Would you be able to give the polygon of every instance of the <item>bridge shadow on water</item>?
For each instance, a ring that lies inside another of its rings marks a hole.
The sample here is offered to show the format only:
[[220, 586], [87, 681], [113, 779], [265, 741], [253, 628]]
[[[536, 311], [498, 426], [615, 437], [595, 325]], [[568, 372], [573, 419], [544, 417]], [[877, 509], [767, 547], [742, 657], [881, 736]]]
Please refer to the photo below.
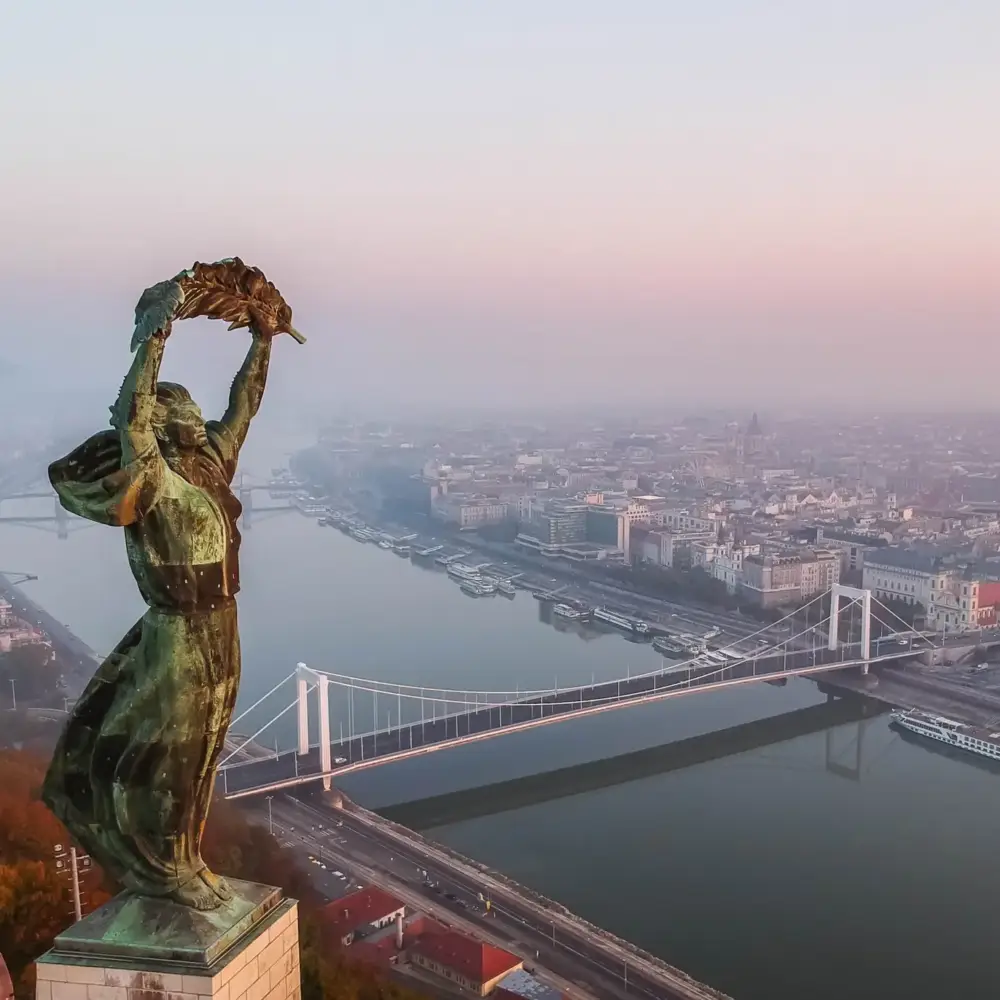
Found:
[[827, 691], [827, 702], [643, 750], [460, 791], [405, 802], [375, 810], [383, 817], [417, 830], [458, 823], [586, 793], [730, 757], [836, 727], [886, 714], [889, 707], [861, 696], [833, 694], [821, 683], [819, 689]]

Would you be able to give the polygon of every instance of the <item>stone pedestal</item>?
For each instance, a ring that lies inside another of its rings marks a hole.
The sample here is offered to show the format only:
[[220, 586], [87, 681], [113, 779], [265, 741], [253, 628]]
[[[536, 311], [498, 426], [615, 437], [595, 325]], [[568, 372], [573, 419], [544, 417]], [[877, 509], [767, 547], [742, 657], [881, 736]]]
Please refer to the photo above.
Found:
[[123, 893], [58, 936], [53, 947], [38, 962], [36, 1000], [299, 1000], [301, 993], [297, 912], [297, 902], [283, 898], [279, 888], [229, 879], [237, 898], [215, 911], [201, 912], [171, 902]]

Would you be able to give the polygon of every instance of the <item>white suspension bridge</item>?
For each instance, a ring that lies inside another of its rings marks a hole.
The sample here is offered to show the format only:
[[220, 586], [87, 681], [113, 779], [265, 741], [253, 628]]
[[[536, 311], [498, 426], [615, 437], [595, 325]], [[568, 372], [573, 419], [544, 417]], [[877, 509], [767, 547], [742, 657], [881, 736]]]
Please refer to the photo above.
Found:
[[[448, 688], [391, 682], [320, 670], [301, 664], [232, 721], [235, 727], [292, 686], [292, 700], [247, 737], [231, 735], [220, 771], [223, 794], [232, 799], [273, 792], [320, 780], [328, 791], [335, 776], [554, 723], [694, 693], [783, 678], [854, 669], [865, 675], [873, 664], [886, 663], [947, 646], [969, 645], [969, 637], [919, 634], [868, 591], [837, 584], [830, 591], [830, 611], [821, 621], [802, 627], [763, 652], [743, 652], [734, 646], [725, 649], [733, 658], [723, 666], [707, 665], [699, 656], [644, 672], [582, 685], [529, 689], [487, 690]], [[298, 742], [294, 749], [264, 750], [263, 744], [281, 719], [295, 712]], [[740, 646], [798, 619], [829, 596], [824, 593], [791, 614], [739, 640]], [[845, 611], [860, 609], [860, 638], [852, 626], [842, 638]], [[312, 740], [310, 729], [310, 696], [315, 692], [318, 703], [318, 739]], [[978, 634], [979, 642], [1000, 643], [1000, 631]], [[886, 631], [873, 643], [872, 626], [876, 621]]]

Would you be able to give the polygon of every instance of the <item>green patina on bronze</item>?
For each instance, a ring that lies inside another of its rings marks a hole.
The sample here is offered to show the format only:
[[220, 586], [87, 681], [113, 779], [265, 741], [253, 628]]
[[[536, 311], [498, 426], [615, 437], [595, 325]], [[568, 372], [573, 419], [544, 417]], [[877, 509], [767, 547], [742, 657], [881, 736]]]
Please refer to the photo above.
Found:
[[42, 963], [132, 968], [140, 962], [147, 971], [208, 976], [216, 974], [234, 946], [247, 941], [247, 935], [260, 934], [296, 904], [284, 899], [280, 889], [255, 883], [232, 880], [236, 895], [232, 901], [214, 910], [200, 911], [129, 893], [120, 894], [84, 920], [73, 924], [57, 936], [52, 949], [40, 959]]
[[[204, 911], [233, 900], [233, 889], [206, 868], [199, 851], [219, 761], [240, 683], [240, 648], [235, 597], [239, 589], [240, 504], [230, 489], [241, 447], [262, 399], [274, 334], [291, 331], [289, 308], [273, 309], [275, 288], [237, 259], [195, 268], [147, 291], [136, 308], [135, 357], [112, 412], [112, 430], [98, 433], [49, 468], [50, 479], [64, 508], [84, 518], [124, 529], [128, 562], [148, 609], [98, 669], [74, 709], [56, 749], [43, 789], [45, 801], [97, 863], [134, 893], [173, 900]], [[184, 387], [157, 379], [173, 318], [193, 315], [227, 318], [252, 330], [252, 344], [232, 387], [225, 416], [207, 423]]]

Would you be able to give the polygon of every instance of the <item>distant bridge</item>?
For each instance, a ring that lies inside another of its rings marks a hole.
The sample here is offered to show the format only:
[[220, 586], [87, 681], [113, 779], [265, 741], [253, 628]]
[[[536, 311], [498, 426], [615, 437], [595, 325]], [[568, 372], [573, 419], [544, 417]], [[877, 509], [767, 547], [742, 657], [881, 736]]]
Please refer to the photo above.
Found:
[[[0, 524], [8, 523], [56, 533], [58, 538], [66, 540], [71, 532], [90, 526], [90, 522], [75, 516], [64, 509], [47, 481], [45, 466], [39, 466], [41, 453], [22, 460], [0, 477]], [[241, 471], [232, 485], [244, 509], [240, 522], [242, 530], [249, 530], [256, 520], [295, 508], [287, 502], [254, 503], [254, 492], [271, 488], [269, 483]], [[51, 499], [51, 513], [44, 513], [37, 502]], [[34, 501], [29, 506], [25, 501]]]

